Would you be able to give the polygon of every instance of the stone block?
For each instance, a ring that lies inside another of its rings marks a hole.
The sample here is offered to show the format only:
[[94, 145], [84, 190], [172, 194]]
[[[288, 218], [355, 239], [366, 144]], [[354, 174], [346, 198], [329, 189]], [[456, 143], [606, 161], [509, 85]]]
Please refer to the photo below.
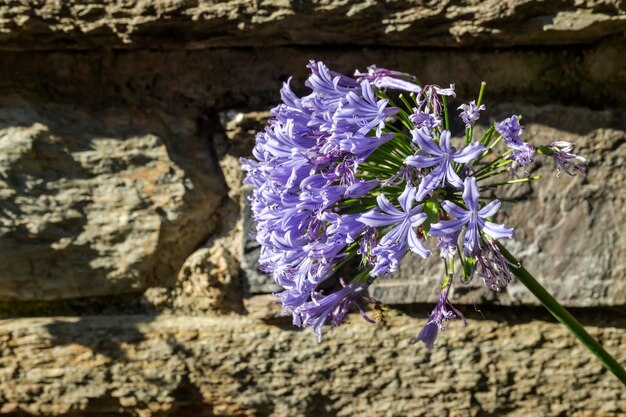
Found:
[[156, 109], [110, 108], [94, 112], [65, 104], [34, 102], [16, 97], [4, 97], [0, 105], [0, 279], [0, 297], [15, 299], [56, 299], [139, 292], [148, 287], [171, 285], [185, 259], [215, 228], [213, 214], [226, 191], [206, 143], [198, 134], [194, 120], [173, 117]]

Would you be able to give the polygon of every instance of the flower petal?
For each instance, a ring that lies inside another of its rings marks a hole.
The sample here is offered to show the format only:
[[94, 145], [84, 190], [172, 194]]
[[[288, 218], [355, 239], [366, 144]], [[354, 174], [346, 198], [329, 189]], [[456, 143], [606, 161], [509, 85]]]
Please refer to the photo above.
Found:
[[451, 159], [456, 162], [461, 163], [468, 163], [474, 160], [480, 156], [480, 154], [484, 152], [486, 148], [480, 143], [475, 142], [468, 145], [468, 146], [452, 155]]
[[413, 155], [406, 158], [404, 164], [420, 168], [424, 168], [431, 167], [441, 162], [443, 158], [440, 156]]
[[407, 238], [406, 237], [409, 232], [410, 227], [410, 223], [408, 219], [404, 219], [400, 224], [390, 230], [380, 241], [380, 245], [390, 245], [394, 243], [405, 242]]
[[426, 195], [431, 193], [443, 182], [445, 175], [445, 164], [440, 164], [424, 177], [420, 183], [416, 197], [416, 201], [422, 201]]
[[440, 148], [447, 154], [452, 154], [452, 148], [450, 143], [451, 137], [450, 131], [446, 130], [445, 130], [441, 133], [440, 140]]
[[402, 215], [391, 215], [380, 212], [378, 209], [375, 209], [364, 213], [357, 217], [357, 221], [371, 227], [381, 227], [399, 223], [401, 222], [404, 216]]
[[425, 259], [430, 255], [430, 251], [425, 247], [422, 240], [418, 238], [415, 229], [411, 228], [408, 234], [408, 242], [410, 250]]
[[464, 182], [464, 191], [462, 197], [468, 209], [469, 210], [474, 211], [478, 210], [478, 205], [479, 191], [478, 187], [476, 183], [476, 179], [472, 177], [467, 177]]
[[443, 153], [436, 144], [433, 140], [430, 133], [428, 129], [423, 128], [421, 129], [417, 129], [411, 130], [412, 140], [414, 143], [418, 145], [420, 149], [430, 154], [439, 156], [443, 155]]
[[458, 188], [462, 188], [463, 184], [463, 182], [459, 176], [456, 173], [453, 168], [451, 164], [447, 163], [446, 170], [446, 177], [449, 183], [454, 186]]
[[468, 219], [464, 218], [463, 219], [447, 220], [441, 221], [437, 223], [432, 224], [429, 231], [429, 235], [438, 236], [443, 236], [450, 235], [456, 233], [467, 223], [468, 223]]
[[479, 209], [478, 213], [481, 218], [489, 218], [494, 216], [495, 214], [499, 209], [502, 203], [498, 200], [494, 200], [486, 205], [480, 210]]
[[486, 234], [495, 239], [501, 239], [505, 238], [509, 239], [513, 237], [514, 233], [514, 229], [506, 227], [502, 224], [493, 223], [488, 221], [485, 221], [482, 229]]
[[463, 208], [452, 202], [448, 200], [444, 200], [441, 204], [444, 210], [450, 215], [457, 219], [466, 219], [469, 214], [469, 212]]
[[410, 223], [412, 228], [415, 228], [424, 223], [424, 222], [427, 218], [427, 215], [424, 213], [419, 213], [420, 210], [421, 212], [422, 207], [420, 206], [415, 207], [418, 208], [417, 214], [412, 215], [410, 219]]
[[403, 216], [404, 214], [394, 206], [392, 205], [384, 194], [380, 194], [376, 199], [379, 207], [384, 212], [394, 216]]
[[398, 201], [405, 213], [409, 213], [412, 205], [415, 200], [416, 188], [411, 186], [406, 186], [404, 190], [400, 196], [399, 195]]
[[479, 247], [478, 238], [479, 234], [477, 226], [478, 226], [475, 221], [470, 220], [467, 227], [464, 238], [464, 251], [466, 256], [474, 255], [479, 251]]
[[436, 339], [438, 334], [439, 329], [437, 325], [432, 319], [433, 315], [431, 315], [428, 322], [420, 332], [417, 337], [412, 340], [413, 345], [414, 344], [420, 341], [424, 342], [425, 345], [428, 350], [432, 350]]

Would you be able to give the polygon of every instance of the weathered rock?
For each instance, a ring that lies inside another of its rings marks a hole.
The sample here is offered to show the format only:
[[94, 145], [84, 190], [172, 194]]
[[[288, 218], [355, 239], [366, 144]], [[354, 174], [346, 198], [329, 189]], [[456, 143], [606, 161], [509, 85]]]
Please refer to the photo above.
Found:
[[228, 195], [235, 202], [239, 203], [243, 197], [243, 185], [244, 173], [241, 168], [240, 158], [244, 157], [250, 158], [252, 154], [252, 149], [255, 143], [255, 137], [256, 133], [263, 130], [267, 121], [271, 116], [269, 111], [234, 111], [232, 110], [220, 113], [220, 123], [224, 131], [223, 133], [216, 134], [213, 139], [220, 166], [224, 175], [228, 188]]
[[[315, 416], [326, 415], [349, 416], [528, 416], [617, 417], [626, 414], [626, 394], [620, 382], [602, 367], [560, 324], [538, 320], [522, 312], [505, 310], [484, 310], [485, 320], [476, 315], [465, 328], [452, 322], [433, 351], [408, 343], [425, 321], [402, 314], [389, 315], [385, 325], [374, 326], [355, 315], [347, 326], [329, 333], [320, 345], [311, 332], [290, 331], [242, 317], [186, 317], [114, 316], [73, 318], [59, 317], [0, 321], [0, 415], [65, 416], [87, 415], [97, 417], [116, 416]], [[625, 317], [604, 313], [585, 313], [580, 318], [622, 364], [626, 359]]]
[[363, 69], [372, 64], [417, 74], [422, 82], [445, 85], [455, 82], [459, 97], [475, 97], [481, 81], [488, 82], [486, 99], [490, 102], [523, 101], [529, 103], [562, 103], [603, 108], [609, 103], [613, 106], [626, 106], [626, 39], [613, 39], [580, 47], [507, 49], [503, 50], [371, 48], [296, 48], [292, 47], [174, 51], [155, 50], [62, 52], [14, 52], [4, 51], [0, 53], [0, 90], [26, 92], [59, 102], [80, 103], [84, 107], [97, 108], [130, 104], [147, 108], [157, 105], [166, 106], [168, 113], [185, 117], [198, 117], [208, 138], [219, 131], [218, 111], [246, 108], [268, 109], [280, 100], [279, 87], [290, 75], [294, 76], [292, 84], [296, 92], [305, 92], [304, 81], [308, 73], [306, 65], [310, 59], [320, 59], [336, 70], [351, 73], [356, 68]]
[[100, 47], [129, 48], [186, 48], [190, 49], [243, 46], [346, 44], [355, 45], [440, 46], [472, 46], [487, 43], [491, 46], [580, 44], [593, 42], [610, 35], [622, 35], [625, 29], [626, 10], [622, 2], [616, 0], [567, 2], [513, 1], [454, 2], [449, 0], [426, 4], [408, 0], [389, 2], [369, 1], [317, 1], [291, 2], [276, 0], [257, 2], [234, 0], [219, 2], [152, 1], [142, 0], [106, 2], [101, 0], [85, 3], [77, 0], [59, 1], [13, 0], [0, 6], [0, 46], [6, 49], [90, 49]]
[[187, 259], [180, 272], [172, 296], [172, 310], [178, 314], [201, 314], [209, 312], [242, 312], [243, 293], [239, 273], [239, 266], [237, 260], [222, 246], [213, 246], [209, 248], [203, 248], [195, 252]]
[[228, 190], [227, 198], [223, 199], [213, 219], [216, 224], [214, 232], [205, 245], [189, 256], [179, 272], [174, 288], [148, 288], [144, 294], [144, 301], [164, 313], [195, 315], [209, 313], [242, 312], [243, 306], [244, 287], [240, 273], [240, 261], [243, 251], [242, 235], [244, 222], [241, 216], [241, 203], [243, 199], [243, 175], [239, 158], [250, 154], [253, 144], [254, 130], [260, 128], [260, 120], [267, 118], [267, 112], [254, 113], [237, 113], [230, 112], [220, 114], [221, 131], [212, 135], [212, 147]]
[[181, 269], [177, 282], [177, 287], [175, 291], [174, 308], [181, 311], [226, 310], [233, 310], [236, 303], [241, 303], [241, 296], [235, 297], [241, 294], [239, 287], [238, 263], [230, 253], [221, 246], [210, 248], [204, 248], [195, 252], [189, 257]]
[[171, 117], [157, 109], [112, 108], [91, 112], [66, 105], [27, 101], [9, 96], [0, 103], [0, 298], [29, 299], [53, 299], [136, 292], [154, 285], [171, 286], [186, 256], [211, 233], [215, 226], [211, 218], [223, 195], [224, 189], [209, 153], [209, 147], [197, 133], [195, 120]]
[[487, 104], [520, 101], [491, 111], [493, 118], [523, 112], [529, 141], [573, 140], [591, 160], [590, 179], [555, 178], [549, 161], [538, 171], [550, 177], [541, 187], [520, 187], [514, 192], [525, 199], [518, 207], [504, 207], [502, 220], [516, 227], [519, 235], [508, 245], [559, 299], [576, 306], [617, 305], [616, 310], [576, 309], [575, 314], [623, 364], [626, 343], [624, 241], [624, 147], [626, 94], [625, 13], [623, 0], [548, 2], [534, 0], [438, 2], [270, 1], [189, 2], [176, 0], [62, 1], [11, 0], [0, 4], [0, 239], [0, 315], [11, 318], [0, 323], [0, 416], [74, 416], [370, 416], [625, 416], [625, 391], [561, 326], [551, 322], [541, 310], [526, 306], [496, 310], [492, 303], [530, 303], [534, 300], [515, 283], [501, 297], [484, 291], [480, 282], [456, 288], [452, 298], [470, 319], [467, 329], [452, 322], [432, 353], [409, 344], [433, 306], [440, 276], [435, 264], [407, 261], [398, 275], [373, 289], [387, 302], [429, 302], [406, 309], [416, 320], [393, 310], [375, 327], [354, 316], [345, 328], [330, 331], [322, 345], [281, 318], [274, 298], [267, 294], [244, 299], [249, 317], [225, 312], [242, 310], [241, 274], [249, 291], [276, 291], [255, 268], [257, 245], [246, 239], [251, 223], [244, 223], [238, 158], [249, 154], [254, 136], [267, 114], [230, 109], [269, 109], [278, 102], [280, 84], [293, 74], [292, 88], [302, 94], [308, 59], [320, 59], [344, 73], [374, 64], [417, 74], [424, 83], [456, 83], [459, 99], [472, 99], [481, 80], [488, 81]]
[[270, 322], [290, 317], [290, 314], [283, 311], [281, 305], [280, 300], [272, 294], [262, 294], [258, 295], [254, 295], [244, 299], [244, 304], [246, 312], [251, 319], [261, 320]]

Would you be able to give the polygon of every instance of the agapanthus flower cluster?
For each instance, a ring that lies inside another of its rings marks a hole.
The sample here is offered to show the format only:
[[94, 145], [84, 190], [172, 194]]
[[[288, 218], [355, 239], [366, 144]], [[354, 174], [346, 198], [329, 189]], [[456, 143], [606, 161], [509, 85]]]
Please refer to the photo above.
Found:
[[573, 153], [573, 144], [561, 141], [535, 147], [523, 141], [520, 117], [514, 115], [493, 125], [479, 138], [474, 138], [475, 125], [485, 107], [482, 103], [483, 87], [477, 100], [457, 107], [466, 130], [455, 136], [451, 130], [447, 100], [456, 97], [454, 86], [421, 85], [414, 76], [373, 66], [365, 72], [356, 71], [353, 77], [332, 71], [321, 62], [311, 61], [308, 66], [311, 72], [305, 84], [312, 92], [300, 98], [291, 90], [290, 79], [281, 88], [282, 103], [272, 110], [273, 117], [263, 132], [258, 133], [252, 159], [241, 160], [247, 175], [245, 181], [254, 187], [250, 202], [256, 226], [255, 238], [261, 246], [260, 267], [284, 290], [277, 294], [285, 312], [292, 315], [295, 326], [312, 327], [320, 340], [324, 324], [340, 325], [351, 307], [356, 307], [367, 320], [367, 304], [380, 305], [368, 295], [368, 287], [377, 279], [384, 279], [395, 272], [404, 257], [411, 253], [423, 258], [439, 255], [447, 273], [438, 284], [435, 276], [432, 285], [441, 285], [442, 293], [424, 328], [415, 339], [430, 348], [447, 321], [458, 319], [465, 323], [462, 313], [449, 302], [448, 293], [455, 282], [480, 277], [488, 288], [499, 292], [510, 282], [512, 265], [500, 252], [498, 240], [513, 238], [514, 230], [493, 220], [502, 203], [496, 196], [501, 188], [519, 182], [536, 180], [539, 176], [510, 179], [516, 167], [530, 165], [538, 155], [553, 158], [560, 169], [571, 175], [575, 172], [584, 174], [586, 160]]

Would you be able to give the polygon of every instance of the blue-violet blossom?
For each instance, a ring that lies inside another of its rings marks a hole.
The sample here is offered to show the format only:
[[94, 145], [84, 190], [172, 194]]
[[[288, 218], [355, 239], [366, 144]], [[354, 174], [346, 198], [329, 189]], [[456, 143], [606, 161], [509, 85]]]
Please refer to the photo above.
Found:
[[[251, 236], [260, 246], [259, 269], [270, 276], [283, 290], [276, 294], [285, 313], [291, 315], [294, 325], [311, 328], [320, 340], [325, 324], [340, 326], [352, 305], [367, 319], [365, 307], [376, 302], [366, 293], [373, 282], [395, 272], [405, 256], [413, 253], [423, 258], [430, 256], [430, 247], [437, 246], [446, 271], [441, 297], [415, 341], [423, 341], [430, 350], [446, 321], [464, 317], [448, 300], [450, 289], [456, 281], [478, 275], [490, 290], [499, 291], [511, 281], [513, 265], [502, 255], [498, 240], [513, 237], [513, 229], [491, 221], [502, 203], [495, 196], [503, 187], [537, 178], [482, 182], [497, 175], [506, 175], [507, 169], [532, 163], [535, 153], [554, 158], [560, 169], [571, 175], [575, 172], [585, 174], [586, 159], [573, 153], [574, 146], [570, 142], [558, 141], [536, 148], [520, 139], [523, 129], [518, 116], [512, 116], [494, 125], [482, 139], [474, 139], [474, 128], [484, 107], [474, 101], [461, 105], [459, 117], [467, 129], [462, 137], [454, 140], [449, 127], [448, 101], [456, 97], [453, 84], [446, 88], [431, 84], [421, 86], [415, 77], [399, 71], [369, 66], [366, 73], [356, 71], [352, 77], [330, 69], [320, 61], [309, 61], [310, 74], [304, 83], [311, 91], [300, 97], [291, 90], [291, 77], [280, 89], [281, 103], [271, 110], [272, 117], [263, 131], [257, 134], [251, 158], [241, 160], [246, 176], [244, 182], [253, 188], [248, 201], [256, 227]], [[509, 149], [497, 156], [495, 145], [502, 138]], [[491, 191], [479, 196], [482, 187]]]

